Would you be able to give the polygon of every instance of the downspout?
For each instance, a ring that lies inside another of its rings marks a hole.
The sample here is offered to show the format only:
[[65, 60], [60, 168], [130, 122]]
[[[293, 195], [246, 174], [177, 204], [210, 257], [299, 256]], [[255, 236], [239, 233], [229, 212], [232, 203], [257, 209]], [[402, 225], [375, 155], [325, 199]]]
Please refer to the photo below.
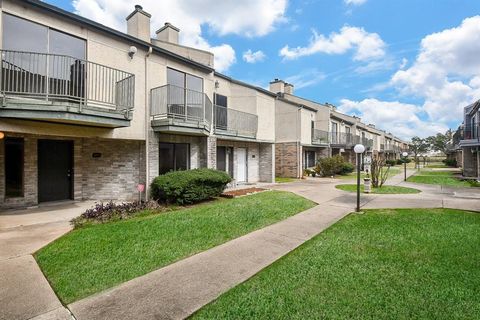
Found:
[[145, 73], [144, 77], [145, 95], [145, 144], [146, 142], [145, 149], [145, 200], [149, 200], [149, 183], [150, 179], [149, 174], [149, 132], [150, 126], [149, 122], [150, 118], [150, 109], [148, 83], [148, 58], [152, 52], [152, 48], [150, 45], [144, 59], [145, 65], [144, 64]]

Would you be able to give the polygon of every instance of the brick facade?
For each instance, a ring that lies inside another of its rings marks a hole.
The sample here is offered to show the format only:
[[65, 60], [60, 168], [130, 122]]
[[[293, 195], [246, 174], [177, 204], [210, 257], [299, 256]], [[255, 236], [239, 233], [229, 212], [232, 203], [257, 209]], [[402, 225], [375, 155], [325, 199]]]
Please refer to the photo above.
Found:
[[290, 142], [286, 143], [275, 143], [275, 175], [281, 177], [288, 177], [299, 178], [301, 175], [301, 168], [299, 168], [300, 161], [299, 157], [303, 154], [301, 146], [296, 142]]
[[259, 180], [262, 182], [275, 182], [275, 174], [274, 176], [275, 168], [274, 166], [275, 162], [275, 148], [274, 144], [262, 143], [259, 146], [260, 159], [259, 160]]
[[[5, 155], [4, 140], [0, 140], [0, 208], [5, 208], [33, 206], [38, 204], [38, 182], [37, 147], [39, 139], [68, 140], [73, 141], [73, 200], [132, 200], [137, 198], [137, 191], [136, 187], [138, 183], [145, 183], [145, 149], [143, 141], [110, 139], [74, 138], [18, 134], [7, 134], [11, 137], [22, 137], [24, 141], [24, 197], [5, 198], [5, 171], [4, 159]], [[101, 158], [93, 158], [92, 153], [101, 153]]]
[[480, 162], [478, 158], [479, 156], [478, 152], [472, 152], [472, 148], [467, 147], [463, 148], [462, 147], [463, 153], [463, 175], [466, 177], [479, 177], [480, 167]]

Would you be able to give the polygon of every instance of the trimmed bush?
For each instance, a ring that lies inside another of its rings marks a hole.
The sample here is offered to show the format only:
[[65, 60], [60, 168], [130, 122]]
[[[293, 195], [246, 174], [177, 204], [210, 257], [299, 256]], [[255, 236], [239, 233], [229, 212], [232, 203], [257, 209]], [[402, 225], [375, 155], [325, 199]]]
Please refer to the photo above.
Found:
[[175, 171], [156, 177], [152, 183], [150, 192], [152, 198], [160, 202], [169, 203], [176, 203], [182, 205], [195, 203], [215, 197], [219, 196], [224, 190], [226, 186], [233, 179], [226, 173], [218, 170], [202, 168], [203, 169], [197, 169], [182, 171]]
[[395, 161], [397, 160], [387, 160], [385, 161], [386, 165], [391, 166], [395, 166], [397, 162]]
[[447, 166], [452, 167], [457, 167], [457, 163], [456, 159], [445, 159], [441, 161]]
[[[342, 174], [345, 165], [349, 165], [345, 161], [341, 155], [336, 155], [336, 156], [324, 158], [319, 159], [315, 170], [319, 175], [324, 176], [333, 176], [337, 174]], [[348, 170], [350, 169], [345, 167], [347, 171]], [[352, 172], [353, 170], [353, 165], [352, 167]]]
[[348, 174], [353, 172], [355, 168], [354, 165], [348, 162], [344, 162], [342, 165], [341, 170], [339, 174], [342, 175], [348, 175]]

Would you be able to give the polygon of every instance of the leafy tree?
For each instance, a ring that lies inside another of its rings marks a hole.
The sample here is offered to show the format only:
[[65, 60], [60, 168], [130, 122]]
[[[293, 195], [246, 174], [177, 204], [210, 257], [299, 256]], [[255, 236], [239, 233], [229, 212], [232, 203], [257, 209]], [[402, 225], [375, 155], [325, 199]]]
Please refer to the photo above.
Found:
[[446, 154], [450, 146], [453, 139], [453, 136], [454, 132], [450, 129], [448, 130], [447, 130], [445, 134], [439, 133], [433, 136], [431, 136], [425, 139], [426, 142], [433, 151], [438, 151], [442, 152]]
[[411, 139], [410, 150], [410, 151], [414, 156], [415, 163], [418, 167], [419, 158], [418, 160], [419, 155], [423, 154], [429, 150], [429, 144], [426, 140], [421, 138], [417, 136], [416, 136]]

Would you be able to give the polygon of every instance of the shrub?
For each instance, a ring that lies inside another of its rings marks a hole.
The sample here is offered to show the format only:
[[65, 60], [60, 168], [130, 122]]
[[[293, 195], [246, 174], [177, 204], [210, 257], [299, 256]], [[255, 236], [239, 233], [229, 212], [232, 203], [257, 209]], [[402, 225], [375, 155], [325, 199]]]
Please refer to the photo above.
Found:
[[344, 175], [346, 175], [353, 172], [355, 168], [354, 165], [348, 162], [344, 162], [342, 165], [341, 170], [339, 173], [339, 174]]
[[315, 177], [317, 173], [314, 169], [305, 168], [307, 169], [304, 169], [304, 176], [310, 176]]
[[457, 162], [456, 159], [445, 159], [441, 161], [447, 166], [451, 167], [455, 167], [457, 166]]
[[387, 166], [395, 166], [396, 164], [396, 160], [386, 160], [385, 163]]
[[151, 201], [146, 202], [144, 201], [140, 201], [116, 203], [111, 201], [104, 203], [102, 202], [96, 203], [94, 207], [88, 209], [79, 216], [71, 220], [71, 222], [75, 228], [77, 228], [90, 223], [103, 223], [111, 221], [122, 220], [130, 218], [145, 210], [150, 210], [161, 211], [166, 209], [159, 206], [157, 202]]
[[396, 162], [397, 165], [400, 165], [404, 163], [403, 159], [397, 159]]
[[195, 169], [191, 170], [170, 172], [155, 178], [151, 185], [151, 197], [158, 201], [168, 203], [176, 203], [181, 205], [194, 203], [209, 199], [220, 195], [231, 180], [230, 176], [225, 172], [212, 169], [201, 168], [203, 169]]
[[336, 174], [340, 174], [342, 171], [343, 166], [345, 162], [342, 156], [340, 155], [336, 155], [336, 156], [324, 158], [319, 159], [315, 170], [319, 175], [324, 176], [332, 176]]

